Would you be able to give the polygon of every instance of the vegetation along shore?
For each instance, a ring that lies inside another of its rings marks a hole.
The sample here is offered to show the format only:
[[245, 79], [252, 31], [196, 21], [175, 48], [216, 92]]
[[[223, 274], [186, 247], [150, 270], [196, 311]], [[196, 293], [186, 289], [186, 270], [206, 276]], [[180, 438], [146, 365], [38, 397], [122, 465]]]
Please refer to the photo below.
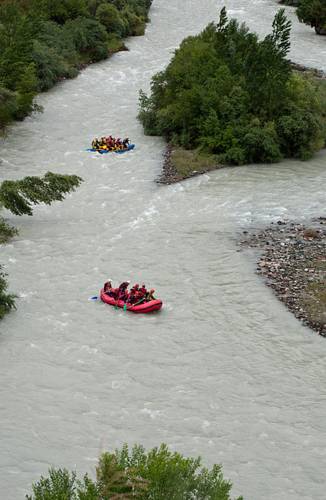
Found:
[[[200, 457], [196, 458], [185, 457], [177, 452], [172, 452], [164, 444], [147, 452], [142, 446], [136, 445], [129, 451], [127, 444], [113, 453], [106, 452], [101, 455], [96, 471], [96, 481], [86, 474], [81, 480], [77, 480], [75, 472], [71, 473], [65, 469], [50, 469], [48, 477], [43, 477], [32, 486], [33, 494], [25, 496], [27, 500], [122, 500], [126, 499], [145, 500], [193, 499], [200, 500], [214, 499], [219, 500], [231, 500], [230, 492], [232, 487], [231, 483], [224, 479], [221, 466], [216, 464], [210, 469], [203, 466]], [[236, 499], [243, 500], [243, 496]]]
[[252, 233], [244, 232], [245, 237], [241, 242], [242, 246], [261, 249], [262, 254], [258, 263], [257, 271], [265, 280], [267, 286], [271, 287], [277, 296], [302, 323], [316, 331], [326, 338], [326, 217], [322, 216], [305, 223], [298, 223], [280, 220], [265, 229]]
[[[170, 141], [167, 145], [163, 154], [163, 163], [161, 173], [156, 182], [160, 184], [172, 184], [210, 171], [228, 167], [230, 169], [230, 165], [219, 163], [217, 155], [206, 153], [201, 150], [191, 150], [183, 148], [179, 146], [174, 146]], [[313, 81], [318, 85], [324, 85], [326, 88], [326, 74], [321, 70], [303, 65], [298, 63], [290, 62], [293, 71], [301, 73], [306, 78]]]
[[317, 35], [326, 35], [326, 4], [325, 0], [282, 0], [278, 3], [296, 7], [296, 13], [299, 21], [311, 26], [313, 28], [314, 28]]
[[271, 33], [261, 40], [244, 25], [240, 25], [236, 20], [227, 18], [226, 10], [222, 9], [218, 23], [211, 23], [199, 35], [186, 38], [179, 47], [167, 68], [153, 77], [149, 96], [140, 90], [140, 107], [139, 118], [147, 135], [162, 135], [170, 145], [166, 153], [163, 172], [159, 182], [170, 183], [222, 166], [278, 162], [285, 158], [310, 159], [316, 151], [325, 147], [326, 135], [326, 80], [322, 73], [290, 62], [287, 57], [290, 47], [290, 24], [282, 8], [275, 16]]
[[36, 94], [49, 89], [62, 79], [76, 77], [80, 69], [91, 63], [108, 58], [112, 53], [126, 49], [122, 39], [128, 36], [143, 35], [145, 28], [145, 24], [148, 20], [147, 16], [152, 0], [117, 0], [110, 2], [103, 0], [0, 0], [0, 130], [13, 120], [20, 120], [31, 113], [41, 109], [33, 102]]

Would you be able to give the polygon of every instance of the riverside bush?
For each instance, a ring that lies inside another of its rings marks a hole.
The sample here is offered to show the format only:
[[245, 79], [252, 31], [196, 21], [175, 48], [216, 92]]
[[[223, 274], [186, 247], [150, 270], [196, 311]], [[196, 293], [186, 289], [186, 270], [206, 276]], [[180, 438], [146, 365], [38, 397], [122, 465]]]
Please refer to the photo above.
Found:
[[297, 11], [297, 15], [300, 21], [311, 26], [315, 28], [316, 33], [319, 34], [326, 35], [326, 0], [300, 0], [298, 6]]
[[34, 106], [33, 100], [37, 92], [49, 89], [60, 79], [75, 77], [82, 66], [88, 63], [105, 59], [112, 53], [112, 46], [116, 50], [122, 46], [121, 37], [143, 33], [151, 0], [124, 0], [118, 1], [96, 0], [0, 0], [0, 129], [4, 128], [11, 120], [23, 118], [38, 108]]
[[[33, 494], [25, 496], [27, 500], [107, 500], [111, 499], [166, 500], [231, 500], [230, 493], [232, 485], [223, 478], [220, 465], [214, 465], [211, 470], [202, 466], [200, 458], [187, 458], [176, 452], [172, 453], [165, 444], [146, 452], [142, 446], [136, 445], [129, 451], [127, 445], [113, 453], [104, 453], [100, 458], [96, 471], [96, 481], [92, 481], [87, 474], [82, 480], [76, 480], [76, 473], [70, 473], [65, 469], [49, 469], [49, 477], [43, 477], [32, 486]], [[242, 500], [241, 496], [236, 500]]]
[[10, 312], [11, 310], [15, 308], [15, 296], [7, 293], [7, 285], [6, 276], [2, 269], [0, 265], [0, 319], [2, 319], [6, 313]]
[[139, 118], [143, 124], [145, 132], [150, 135], [162, 135], [174, 144], [189, 149], [198, 148], [206, 152], [215, 154], [219, 162], [238, 165], [255, 162], [273, 163], [284, 157], [308, 158], [316, 151], [325, 145], [326, 133], [325, 109], [326, 105], [325, 86], [293, 72], [287, 57], [290, 47], [290, 24], [282, 8], [275, 16], [271, 33], [261, 40], [244, 25], [227, 19], [225, 7], [221, 12], [219, 22], [209, 24], [200, 35], [188, 37], [183, 41], [166, 69], [152, 77], [150, 96], [140, 90], [140, 107]]

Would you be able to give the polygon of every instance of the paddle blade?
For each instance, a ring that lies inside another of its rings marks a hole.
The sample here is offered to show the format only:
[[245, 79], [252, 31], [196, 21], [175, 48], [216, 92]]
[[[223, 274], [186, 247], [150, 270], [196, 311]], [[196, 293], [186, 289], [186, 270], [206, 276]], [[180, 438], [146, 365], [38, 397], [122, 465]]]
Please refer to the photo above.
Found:
[[127, 305], [125, 304], [123, 308], [124, 311], [127, 311]]
[[88, 300], [91, 301], [95, 301], [99, 299], [99, 297], [97, 296], [92, 296], [91, 298], [90, 296]]

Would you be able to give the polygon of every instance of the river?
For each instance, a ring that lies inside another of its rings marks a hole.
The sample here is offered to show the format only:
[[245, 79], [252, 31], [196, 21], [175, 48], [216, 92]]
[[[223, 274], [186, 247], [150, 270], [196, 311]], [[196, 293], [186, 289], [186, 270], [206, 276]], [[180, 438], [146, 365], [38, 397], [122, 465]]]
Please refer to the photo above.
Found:
[[[136, 119], [139, 88], [148, 89], [151, 75], [166, 66], [174, 49], [186, 35], [196, 33], [218, 14], [215, 0], [154, 0], [146, 36], [127, 40], [130, 51], [117, 54], [111, 60], [88, 67], [77, 79], [64, 82], [37, 99], [46, 111], [12, 127], [1, 147], [1, 178], [16, 178], [53, 171], [80, 175], [86, 182], [62, 203], [35, 208], [34, 217], [8, 217], [19, 229], [21, 234], [1, 250], [1, 260], [10, 276], [10, 289], [19, 292], [18, 309], [1, 321], [0, 348], [0, 470], [1, 500], [20, 500], [49, 465], [94, 472], [99, 452], [136, 441], [150, 447], [163, 442], [185, 454], [202, 455], [206, 464], [223, 463], [225, 475], [234, 483], [233, 495], [243, 494], [246, 500], [321, 500], [325, 498], [326, 430], [325, 339], [301, 326], [255, 274], [256, 254], [240, 250], [236, 242], [244, 229], [263, 226], [282, 217], [300, 219], [321, 214], [325, 206], [326, 155], [323, 151], [308, 162], [289, 161], [274, 165], [252, 166], [214, 172], [171, 186], [159, 186], [153, 182], [160, 172], [164, 144], [160, 138], [145, 137]], [[161, 313], [140, 317], [89, 300], [107, 278], [144, 282], [155, 287], [165, 306]], [[325, 40], [294, 19], [291, 58], [326, 70]], [[278, 3], [264, 0], [226, 2], [230, 13], [262, 34], [268, 32]], [[93, 136], [108, 133], [128, 135], [137, 146], [134, 152], [123, 155], [97, 156], [84, 151]]]

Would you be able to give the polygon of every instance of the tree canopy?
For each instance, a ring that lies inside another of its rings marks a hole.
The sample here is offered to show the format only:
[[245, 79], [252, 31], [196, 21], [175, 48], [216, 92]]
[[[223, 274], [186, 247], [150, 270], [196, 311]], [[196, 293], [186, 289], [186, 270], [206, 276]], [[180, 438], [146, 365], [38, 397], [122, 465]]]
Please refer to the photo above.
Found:
[[297, 15], [300, 21], [311, 26], [315, 28], [316, 33], [326, 35], [326, 0], [300, 0], [297, 10]]
[[176, 52], [167, 68], [152, 78], [150, 97], [140, 91], [140, 110], [139, 117], [147, 134], [162, 135], [175, 144], [191, 149], [198, 148], [216, 155], [220, 163], [239, 164], [256, 162], [275, 162], [284, 157], [294, 157], [306, 159], [325, 144], [325, 96], [318, 86], [292, 71], [287, 57], [290, 46], [290, 26], [283, 9], [276, 14], [272, 26], [272, 32], [261, 40], [244, 25], [233, 19], [229, 20], [223, 7], [217, 24], [212, 23], [199, 35], [186, 38]]
[[121, 38], [130, 35], [143, 34], [151, 0], [0, 0], [0, 129], [5, 127], [11, 120], [20, 119], [38, 109], [33, 100], [37, 92], [49, 89], [59, 80], [75, 77], [85, 64], [107, 58], [112, 52], [123, 46]]
[[[223, 478], [221, 466], [216, 464], [210, 469], [203, 467], [200, 458], [187, 458], [176, 452], [171, 452], [165, 444], [146, 452], [142, 446], [136, 445], [130, 452], [127, 445], [113, 453], [104, 453], [100, 458], [96, 473], [96, 481], [94, 481], [86, 474], [82, 480], [76, 480], [76, 474], [64, 469], [49, 469], [49, 477], [42, 477], [37, 483], [33, 484], [33, 494], [25, 496], [27, 500], [116, 500], [130, 499], [141, 500], [193, 500], [231, 500], [230, 493], [232, 485]], [[243, 500], [239, 496], [238, 500]]]

